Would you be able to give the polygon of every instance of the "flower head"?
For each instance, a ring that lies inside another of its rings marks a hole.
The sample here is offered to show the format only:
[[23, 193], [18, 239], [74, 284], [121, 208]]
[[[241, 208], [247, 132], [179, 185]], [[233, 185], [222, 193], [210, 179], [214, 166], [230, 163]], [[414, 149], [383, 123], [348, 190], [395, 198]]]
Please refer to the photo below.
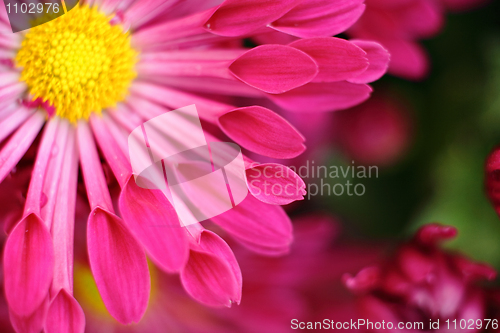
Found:
[[[75, 231], [75, 213], [80, 169], [90, 208], [87, 223], [87, 246], [89, 263], [100, 294], [109, 313], [121, 323], [138, 322], [146, 311], [151, 287], [146, 254], [162, 271], [179, 274], [184, 288], [196, 300], [209, 306], [228, 306], [241, 300], [242, 278], [238, 263], [226, 242], [206, 225], [181, 226], [175, 210], [165, 194], [160, 191], [141, 188], [135, 183], [128, 157], [127, 135], [147, 120], [177, 108], [196, 103], [201, 119], [221, 130], [244, 148], [269, 157], [292, 158], [304, 152], [303, 137], [287, 121], [269, 109], [260, 106], [236, 107], [235, 97], [266, 98], [291, 109], [326, 111], [350, 107], [368, 98], [372, 90], [367, 84], [385, 73], [384, 59], [371, 56], [386, 52], [377, 43], [353, 42], [327, 36], [343, 31], [356, 21], [363, 7], [362, 1], [354, 1], [346, 7], [344, 1], [320, 2], [312, 0], [274, 1], [246, 0], [227, 0], [223, 2], [189, 1], [96, 1], [84, 2], [63, 16], [24, 33], [2, 34], [0, 46], [0, 140], [4, 142], [0, 152], [0, 180], [6, 179], [31, 146], [38, 148], [23, 210], [14, 212], [20, 217], [10, 229], [4, 252], [5, 289], [12, 322], [16, 330], [82, 332], [85, 321], [82, 310], [73, 296], [73, 247]], [[261, 254], [276, 255], [288, 252], [292, 239], [292, 225], [280, 205], [302, 198], [304, 185], [292, 171], [288, 172], [296, 188], [289, 197], [249, 195], [237, 207], [212, 219], [214, 230], [223, 230], [247, 247]], [[245, 38], [268, 33], [271, 29], [295, 35], [292, 45], [268, 44], [249, 49], [243, 46]], [[111, 195], [103, 168], [110, 171], [120, 188], [119, 199]], [[4, 7], [0, 6], [0, 29], [7, 30], [8, 22]], [[276, 164], [268, 180], [282, 182], [276, 175], [287, 168]], [[252, 173], [257, 166], [245, 157], [246, 172]], [[164, 134], [175, 133], [175, 127], [159, 129]], [[208, 141], [218, 141], [217, 137], [205, 131]], [[180, 127], [189, 135], [189, 128]]]

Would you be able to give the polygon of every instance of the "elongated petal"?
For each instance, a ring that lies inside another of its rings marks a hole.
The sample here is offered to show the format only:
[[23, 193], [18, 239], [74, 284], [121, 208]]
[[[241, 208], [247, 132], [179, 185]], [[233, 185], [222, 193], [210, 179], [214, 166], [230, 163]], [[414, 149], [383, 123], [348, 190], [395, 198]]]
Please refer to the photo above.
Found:
[[238, 300], [238, 284], [231, 268], [222, 258], [210, 253], [191, 250], [188, 261], [180, 275], [182, 284], [189, 295], [199, 302], [208, 306], [219, 307], [223, 306], [230, 307], [233, 301]]
[[241, 299], [242, 285], [242, 275], [241, 270], [235, 256], [233, 252], [226, 242], [220, 237], [216, 234], [208, 230], [202, 230], [200, 237], [199, 244], [202, 249], [206, 251], [216, 255], [226, 261], [229, 265], [235, 277], [237, 285], [237, 296], [234, 300], [238, 305]]
[[124, 227], [118, 217], [98, 207], [91, 212], [88, 220], [87, 239], [89, 259], [93, 275], [100, 294], [110, 314], [122, 324], [127, 324], [139, 321], [145, 313], [150, 293], [150, 277], [145, 254], [142, 248]]
[[21, 82], [17, 82], [7, 86], [0, 88], [0, 103], [8, 101], [12, 101], [20, 97], [22, 92], [24, 92], [27, 88], [25, 83]]
[[301, 50], [313, 58], [317, 63], [319, 67], [319, 74], [314, 78], [314, 82], [328, 82], [341, 81], [359, 75], [367, 70], [369, 63], [366, 57], [366, 53], [363, 49], [348, 41], [343, 39], [330, 37], [322, 37], [318, 38], [300, 39], [288, 45]]
[[217, 224], [245, 244], [251, 244], [256, 251], [265, 254], [267, 248], [286, 247], [290, 246], [293, 237], [291, 221], [282, 208], [278, 206], [265, 204], [257, 199], [252, 195], [248, 195], [244, 201], [234, 208], [216, 217], [212, 218], [212, 221]]
[[302, 3], [274, 22], [270, 26], [275, 29], [295, 36], [304, 38], [315, 37], [329, 37], [343, 32], [356, 22], [361, 16], [365, 8], [364, 0], [304, 0]]
[[280, 164], [269, 163], [256, 166], [246, 170], [248, 185], [251, 194], [261, 201], [265, 203], [276, 205], [285, 205], [297, 200], [303, 200], [303, 197], [306, 193], [304, 181], [292, 170]]
[[314, 60], [307, 54], [297, 49], [288, 46], [280, 45], [263, 45], [252, 49], [238, 58], [231, 64], [229, 68], [232, 74], [242, 81], [249, 85], [265, 92], [276, 94], [282, 93], [303, 85], [312, 80], [318, 73], [318, 66]]
[[172, 109], [176, 109], [187, 105], [196, 104], [200, 117], [208, 121], [214, 121], [221, 115], [234, 108], [233, 106], [208, 99], [195, 94], [193, 94], [167, 87], [159, 86], [154, 84], [142, 82], [135, 82], [130, 89], [132, 93], [148, 99], [152, 101], [168, 107]]
[[225, 114], [219, 118], [219, 123], [222, 130], [231, 138], [239, 144], [252, 151], [263, 155], [275, 158], [292, 158], [301, 154], [305, 149], [303, 136], [289, 123], [283, 118], [271, 110], [258, 106], [251, 106], [237, 109]]
[[83, 333], [85, 329], [85, 317], [82, 309], [75, 299], [63, 289], [62, 289], [51, 302], [46, 321], [45, 328], [45, 333]]
[[274, 21], [280, 17], [298, 4], [301, 0], [276, 0], [272, 1], [264, 0], [225, 0], [212, 15], [205, 24], [205, 28], [210, 32], [218, 35], [235, 37], [247, 34]]
[[401, 39], [381, 39], [377, 41], [387, 49], [391, 55], [391, 60], [389, 66], [389, 73], [406, 79], [418, 81], [426, 77], [430, 68], [430, 64], [426, 50], [422, 46], [415, 42]]
[[13, 312], [14, 311], [9, 311], [10, 321], [12, 325], [16, 332], [23, 333], [40, 333], [43, 329], [47, 314], [50, 302], [48, 292], [41, 305], [31, 314], [27, 316], [20, 316]]
[[119, 202], [120, 206], [120, 211], [127, 226], [143, 245], [153, 261], [164, 270], [171, 272], [178, 271], [185, 265], [188, 255], [188, 243], [186, 238], [185, 231], [181, 226], [176, 212], [171, 204], [160, 190], [149, 190], [138, 187], [132, 176], [126, 184], [122, 191]]
[[44, 122], [44, 115], [40, 112], [36, 112], [15, 132], [7, 143], [3, 147], [0, 152], [0, 181], [2, 181], [19, 161], [28, 149], [36, 137]]
[[358, 40], [351, 40], [350, 42], [358, 46], [366, 52], [369, 63], [368, 69], [362, 73], [353, 78], [348, 79], [349, 82], [356, 83], [369, 83], [377, 80], [383, 76], [387, 71], [389, 64], [390, 59], [390, 55], [388, 51], [381, 45], [377, 43], [372, 41]]
[[321, 83], [311, 83], [280, 95], [267, 95], [271, 100], [286, 110], [296, 112], [318, 112], [335, 111], [349, 108], [359, 104], [368, 99], [372, 90], [367, 84], [355, 84], [344, 81], [339, 82]]
[[51, 235], [40, 218], [34, 214], [30, 214], [23, 219], [13, 230], [9, 236], [6, 243], [4, 253], [5, 289], [6, 297], [10, 307], [18, 316], [30, 316], [41, 304], [48, 293], [54, 270], [54, 252]]
[[11, 134], [21, 125], [33, 114], [33, 110], [28, 110], [22, 107], [17, 110], [11, 114], [0, 123], [0, 127], [2, 130], [0, 134], [0, 143]]

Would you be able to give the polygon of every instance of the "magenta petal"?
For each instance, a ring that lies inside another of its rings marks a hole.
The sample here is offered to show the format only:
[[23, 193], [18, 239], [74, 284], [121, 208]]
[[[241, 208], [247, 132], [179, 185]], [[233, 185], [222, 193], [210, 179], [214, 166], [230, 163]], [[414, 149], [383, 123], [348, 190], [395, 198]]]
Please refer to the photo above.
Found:
[[351, 40], [351, 44], [352, 43], [362, 48], [366, 52], [369, 63], [369, 67], [361, 74], [353, 78], [348, 79], [349, 82], [356, 83], [367, 83], [375, 81], [382, 77], [387, 71], [389, 64], [390, 59], [390, 55], [388, 51], [379, 44], [375, 42], [371, 41], [357, 40]]
[[311, 83], [280, 95], [267, 95], [275, 103], [286, 110], [294, 112], [318, 112], [335, 111], [352, 107], [359, 104], [368, 99], [373, 90], [367, 84], [355, 84], [344, 81], [339, 82], [321, 83]]
[[4, 253], [4, 276], [5, 292], [8, 303], [11, 309], [19, 316], [29, 316], [40, 306], [48, 293], [54, 270], [54, 251], [51, 236], [49, 232], [40, 218], [34, 214], [30, 214], [18, 223], [9, 236], [6, 243]]
[[265, 45], [259, 46], [250, 50], [235, 60], [229, 67], [232, 74], [242, 81], [249, 85], [265, 92], [276, 94], [282, 93], [303, 85], [312, 80], [318, 73], [318, 66], [314, 60], [307, 54], [293, 47], [275, 44], [277, 45]]
[[121, 323], [126, 324], [139, 321], [145, 313], [150, 293], [150, 277], [145, 254], [141, 246], [124, 227], [118, 217], [98, 207], [90, 213], [88, 222], [87, 237], [89, 259], [92, 272], [103, 301], [111, 315]]
[[240, 295], [238, 289], [238, 283], [232, 270], [225, 260], [211, 253], [191, 250], [187, 264], [181, 272], [180, 276], [182, 284], [189, 295], [199, 302], [208, 306], [219, 307], [223, 306], [230, 307], [233, 301], [239, 301]]
[[281, 206], [269, 205], [257, 200], [253, 195], [248, 195], [243, 202], [231, 210], [211, 219], [215, 223], [224, 229], [233, 236], [242, 241], [243, 244], [250, 244], [255, 251], [265, 254], [269, 248], [287, 248], [291, 244], [293, 237], [293, 231], [291, 222]]
[[291, 169], [279, 164], [270, 163], [256, 166], [246, 170], [247, 180], [251, 194], [261, 201], [265, 203], [276, 205], [285, 205], [297, 200], [303, 200], [303, 197], [306, 193], [304, 181]]
[[28, 316], [19, 316], [12, 311], [9, 312], [10, 321], [12, 325], [16, 332], [23, 333], [40, 333], [43, 329], [47, 314], [50, 302], [48, 292], [42, 303], [33, 313]]
[[219, 118], [219, 125], [226, 135], [242, 146], [256, 153], [275, 158], [284, 159], [296, 157], [302, 153], [305, 149], [303, 136], [289, 123], [283, 118], [271, 110], [258, 106], [252, 106], [237, 109], [227, 113]]
[[45, 333], [83, 333], [85, 329], [85, 317], [82, 309], [76, 300], [63, 289], [62, 289], [52, 301], [49, 309], [45, 326]]
[[155, 263], [163, 269], [170, 272], [179, 271], [185, 264], [187, 260], [189, 251], [185, 230], [180, 224], [176, 211], [161, 191], [140, 188], [135, 182], [132, 176], [123, 189], [119, 201], [120, 211], [127, 226], [143, 245], [151, 258]]
[[237, 296], [234, 300], [238, 305], [241, 299], [242, 285], [242, 275], [241, 270], [235, 256], [233, 252], [226, 242], [220, 237], [216, 234], [208, 230], [203, 230], [200, 236], [199, 244], [202, 249], [206, 251], [216, 255], [221, 258], [225, 260], [230, 267], [235, 277], [237, 285]]
[[282, 17], [270, 25], [274, 29], [299, 37], [305, 38], [314, 37], [329, 37], [343, 32], [356, 22], [361, 16], [365, 9], [364, 0], [303, 0], [301, 4], [294, 8]]
[[301, 0], [275, 0], [271, 1], [267, 0], [225, 0], [212, 15], [205, 25], [205, 28], [212, 33], [219, 35], [232, 37], [244, 35], [268, 24], [272, 22], [280, 17], [298, 4]]
[[311, 56], [317, 63], [319, 67], [319, 74], [314, 78], [313, 82], [332, 82], [345, 80], [356, 76], [366, 71], [369, 65], [368, 59], [366, 57], [366, 52], [355, 44], [343, 39], [332, 37], [321, 37], [317, 38], [300, 39], [288, 45], [299, 49]]

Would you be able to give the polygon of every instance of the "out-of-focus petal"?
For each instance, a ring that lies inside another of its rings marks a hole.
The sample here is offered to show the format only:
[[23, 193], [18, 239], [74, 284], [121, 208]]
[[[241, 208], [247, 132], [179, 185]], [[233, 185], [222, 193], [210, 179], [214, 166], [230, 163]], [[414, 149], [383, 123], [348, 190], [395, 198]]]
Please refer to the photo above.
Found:
[[340, 81], [355, 77], [366, 71], [369, 65], [366, 53], [362, 48], [355, 44], [343, 39], [331, 37], [321, 37], [317, 38], [301, 39], [288, 45], [301, 50], [313, 58], [317, 63], [319, 67], [319, 74], [314, 78], [313, 82], [329, 82]]
[[377, 80], [383, 76], [387, 71], [389, 65], [390, 59], [390, 55], [388, 51], [379, 44], [375, 42], [371, 41], [359, 40], [351, 40], [352, 43], [358, 46], [364, 50], [368, 59], [369, 65], [365, 71], [358, 75], [352, 78], [348, 79], [349, 82], [356, 83], [369, 83]]
[[249, 245], [253, 250], [263, 254], [275, 253], [276, 248], [280, 248], [280, 252], [286, 251], [292, 242], [293, 236], [293, 232], [291, 222], [289, 218], [282, 208], [278, 206], [265, 204], [257, 199], [252, 195], [248, 195], [243, 202], [242, 202], [233, 209], [211, 219], [215, 223], [224, 229], [233, 236], [242, 241], [243, 245]]

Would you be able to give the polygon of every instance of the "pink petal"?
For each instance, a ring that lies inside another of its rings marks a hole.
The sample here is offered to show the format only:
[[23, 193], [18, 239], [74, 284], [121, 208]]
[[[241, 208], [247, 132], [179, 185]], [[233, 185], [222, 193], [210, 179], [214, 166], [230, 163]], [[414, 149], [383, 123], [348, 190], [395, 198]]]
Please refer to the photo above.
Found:
[[235, 277], [238, 288], [237, 289], [237, 297], [233, 300], [239, 305], [241, 299], [242, 283], [242, 275], [241, 270], [235, 256], [233, 252], [226, 242], [220, 237], [216, 234], [206, 229], [201, 232], [199, 244], [202, 249], [215, 255], [225, 260], [225, 261], [230, 267]]
[[131, 167], [130, 163], [115, 140], [104, 122], [102, 117], [97, 116], [93, 114], [90, 118], [91, 127], [101, 150], [108, 164], [111, 168], [115, 177], [122, 188], [125, 186], [132, 173]]
[[205, 24], [205, 28], [210, 32], [219, 35], [231, 37], [244, 35], [267, 25], [280, 17], [301, 2], [297, 0], [276, 0], [272, 1], [264, 0], [226, 0], [212, 15]]
[[97, 206], [91, 213], [88, 220], [87, 241], [90, 266], [100, 294], [110, 314], [122, 324], [127, 324], [139, 321], [145, 313], [150, 293], [150, 277], [145, 254], [142, 248], [125, 228], [119, 218]]
[[0, 127], [2, 130], [0, 133], [0, 143], [11, 134], [21, 125], [33, 114], [33, 110], [28, 110], [25, 108], [21, 107], [11, 114], [0, 123]]
[[368, 99], [373, 90], [367, 84], [355, 84], [343, 81], [339, 82], [321, 83], [311, 83], [280, 95], [268, 95], [268, 98], [281, 107], [289, 111], [298, 112], [318, 112], [335, 111], [352, 107], [359, 104]]
[[343, 39], [331, 37], [318, 37], [320, 38], [301, 39], [288, 45], [303, 51], [308, 54], [318, 63], [319, 69], [318, 75], [314, 78], [313, 82], [329, 82], [345, 80], [356, 76], [366, 71], [369, 65], [368, 60], [366, 56], [366, 52], [355, 44]]
[[250, 245], [252, 249], [260, 253], [267, 254], [269, 249], [282, 248], [288, 248], [292, 241], [292, 228], [291, 221], [282, 208], [278, 206], [265, 204], [249, 194], [244, 201], [234, 208], [218, 216], [210, 219], [246, 245]]
[[239, 301], [238, 283], [232, 269], [226, 261], [216, 255], [206, 252], [191, 250], [187, 264], [181, 272], [180, 276], [183, 286], [189, 295], [199, 302], [208, 306], [219, 307], [223, 306], [230, 307], [233, 301]]
[[4, 179], [19, 161], [28, 149], [36, 137], [42, 126], [45, 120], [45, 117], [41, 111], [34, 114], [13, 134], [8, 142], [4, 145], [0, 151], [0, 181]]
[[365, 8], [364, 0], [304, 0], [301, 4], [294, 8], [282, 17], [270, 25], [274, 29], [299, 37], [305, 38], [314, 37], [329, 37], [344, 32], [360, 18]]
[[45, 333], [83, 333], [85, 329], [85, 317], [82, 309], [75, 299], [63, 289], [62, 289], [51, 302], [46, 321], [45, 328]]
[[387, 71], [389, 65], [390, 57], [391, 57], [388, 51], [379, 44], [375, 42], [371, 41], [359, 40], [351, 40], [350, 42], [358, 46], [366, 52], [369, 63], [368, 69], [362, 73], [353, 78], [348, 79], [349, 82], [356, 83], [367, 83], [375, 81], [382, 77]]
[[160, 190], [149, 190], [138, 187], [133, 178], [130, 178], [123, 189], [119, 199], [120, 208], [123, 218], [128, 227], [132, 232], [144, 246], [149, 255], [154, 262], [163, 269], [169, 272], [179, 271], [179, 269], [185, 265], [188, 257], [188, 245], [184, 228], [181, 227], [176, 211], [171, 204]]
[[195, 94], [189, 93], [172, 88], [149, 83], [135, 81], [130, 90], [134, 95], [138, 95], [149, 100], [170, 108], [175, 109], [183, 107], [187, 105], [196, 104], [200, 117], [208, 121], [214, 121], [221, 115], [234, 108], [233, 106], [205, 98]]
[[280, 164], [269, 163], [256, 166], [246, 170], [247, 180], [251, 194], [261, 201], [265, 203], [276, 205], [285, 205], [297, 200], [303, 200], [303, 197], [306, 193], [304, 181], [292, 170]]
[[34, 214], [30, 214], [18, 223], [9, 236], [6, 243], [4, 253], [5, 294], [9, 305], [16, 314], [20, 316], [29, 316], [40, 306], [48, 293], [54, 270], [54, 252], [51, 235], [40, 218]]
[[289, 123], [283, 118], [271, 110], [258, 106], [251, 106], [237, 109], [227, 113], [219, 118], [219, 124], [224, 133], [236, 142], [246, 148], [254, 152], [267, 156], [281, 159], [292, 158], [301, 154], [305, 149], [303, 136]]
[[232, 61], [242, 55], [247, 50], [234, 48], [227, 50], [222, 49], [204, 50], [188, 50], [147, 53], [142, 54], [140, 62], [135, 66], [141, 77], [149, 77], [153, 79], [160, 75], [170, 76], [205, 77], [217, 77], [234, 80], [234, 77], [229, 72], [228, 68]]
[[33, 313], [28, 316], [20, 316], [13, 312], [14, 311], [9, 311], [10, 321], [12, 325], [16, 332], [23, 333], [40, 333], [43, 329], [49, 307], [50, 302], [48, 292], [46, 296], [43, 301], [43, 302]]
[[301, 51], [291, 47], [282, 45], [263, 45], [252, 49], [241, 56], [232, 63], [229, 68], [232, 74], [242, 81], [249, 85], [265, 92], [276, 94], [282, 93], [303, 85], [311, 81], [318, 73], [318, 66], [314, 60], [308, 55]]
[[135, 2], [132, 6], [127, 9], [124, 20], [131, 23], [134, 30], [155, 17], [163, 11], [168, 9], [179, 2], [179, 0], [146, 0], [144, 1], [139, 1]]
[[21, 95], [27, 88], [25, 83], [23, 82], [19, 82], [0, 88], [0, 102], [12, 101], [16, 99], [21, 97]]
[[383, 39], [378, 41], [388, 50], [391, 55], [391, 61], [389, 65], [389, 73], [406, 79], [418, 81], [424, 79], [428, 74], [430, 67], [428, 56], [424, 48], [417, 43], [400, 39]]

